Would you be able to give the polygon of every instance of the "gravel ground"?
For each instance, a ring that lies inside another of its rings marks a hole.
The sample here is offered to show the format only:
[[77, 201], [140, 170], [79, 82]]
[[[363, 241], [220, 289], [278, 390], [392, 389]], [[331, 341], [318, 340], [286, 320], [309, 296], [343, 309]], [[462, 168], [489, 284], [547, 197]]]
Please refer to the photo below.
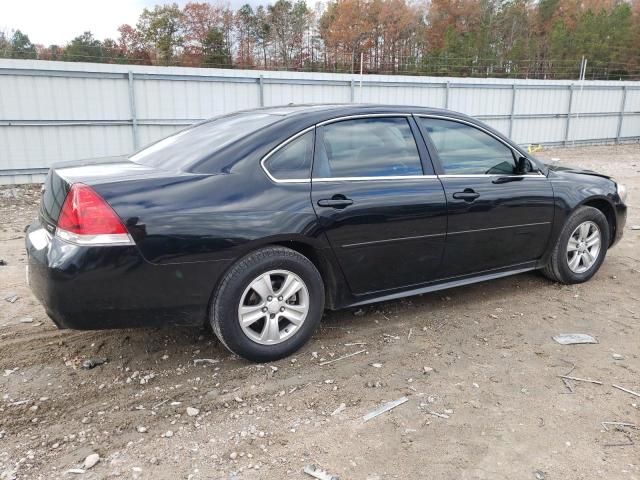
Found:
[[[23, 228], [35, 216], [38, 188], [0, 188], [0, 258], [7, 263], [0, 270], [0, 478], [39, 478], [268, 479], [309, 479], [301, 470], [312, 463], [343, 479], [397, 479], [420, 478], [457, 479], [640, 479], [640, 429], [601, 422], [623, 422], [640, 426], [640, 397], [612, 388], [613, 383], [640, 393], [640, 232], [629, 227], [640, 224], [640, 145], [544, 150], [537, 156], [563, 164], [597, 169], [625, 180], [630, 192], [628, 225], [622, 242], [611, 251], [599, 273], [587, 285], [561, 286], [532, 273], [372, 306], [366, 309], [328, 312], [318, 333], [296, 356], [268, 365], [254, 365], [231, 355], [205, 329], [126, 330], [85, 332], [57, 330], [24, 284]], [[561, 346], [550, 337], [567, 332], [590, 333], [600, 341], [596, 345]], [[361, 417], [384, 403], [406, 396], [409, 401], [366, 423]], [[101, 357], [108, 362], [90, 370], [81, 368], [84, 360]], [[561, 382], [561, 374], [601, 381], [603, 385], [577, 381]], [[13, 304], [4, 298], [18, 295]]]

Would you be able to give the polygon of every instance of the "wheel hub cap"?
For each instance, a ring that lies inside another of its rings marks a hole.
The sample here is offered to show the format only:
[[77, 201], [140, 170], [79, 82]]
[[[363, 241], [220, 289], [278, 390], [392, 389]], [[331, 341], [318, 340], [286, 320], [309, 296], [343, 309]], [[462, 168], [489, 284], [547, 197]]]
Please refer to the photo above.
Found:
[[593, 221], [587, 221], [577, 226], [569, 238], [566, 251], [568, 265], [571, 271], [575, 273], [583, 273], [591, 269], [598, 258], [601, 247], [601, 233], [599, 228]]
[[280, 343], [288, 339], [298, 331], [306, 319], [309, 309], [309, 293], [306, 285], [298, 275], [286, 270], [271, 270], [259, 276], [249, 283], [242, 296], [238, 308], [238, 320], [243, 332], [254, 342], [265, 345], [271, 345]]

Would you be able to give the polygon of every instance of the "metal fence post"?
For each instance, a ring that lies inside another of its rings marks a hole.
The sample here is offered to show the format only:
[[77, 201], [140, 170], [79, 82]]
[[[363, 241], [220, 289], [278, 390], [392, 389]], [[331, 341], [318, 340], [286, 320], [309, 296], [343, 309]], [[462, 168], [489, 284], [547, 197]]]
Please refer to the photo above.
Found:
[[622, 97], [619, 117], [617, 129], [616, 140], [616, 144], [619, 144], [620, 142], [622, 126], [623, 126], [624, 116], [626, 105], [627, 90], [627, 86], [625, 84], [622, 88]]
[[447, 81], [445, 85], [445, 103], [444, 108], [447, 109], [449, 108], [450, 96], [450, 81]]
[[353, 103], [355, 102], [355, 80], [352, 78], [350, 81], [350, 102]]
[[258, 79], [259, 91], [259, 105], [260, 107], [264, 107], [264, 79], [263, 75], [260, 75]]
[[130, 108], [130, 112], [132, 128], [132, 132], [133, 144], [134, 150], [137, 150], [139, 145], [138, 134], [138, 122], [136, 110], [136, 106], [134, 84], [134, 75], [132, 71], [128, 71], [128, 92]]
[[516, 100], [516, 94], [517, 86], [514, 82], [514, 84], [512, 84], [512, 95], [510, 112], [509, 123], [509, 132], [508, 136], [511, 137], [512, 135], [514, 123], [515, 108]]
[[574, 85], [573, 83], [569, 85], [569, 89], [570, 93], [568, 109], [567, 116], [565, 131], [564, 145], [566, 146], [569, 140], [570, 128], [573, 105], [574, 89]]

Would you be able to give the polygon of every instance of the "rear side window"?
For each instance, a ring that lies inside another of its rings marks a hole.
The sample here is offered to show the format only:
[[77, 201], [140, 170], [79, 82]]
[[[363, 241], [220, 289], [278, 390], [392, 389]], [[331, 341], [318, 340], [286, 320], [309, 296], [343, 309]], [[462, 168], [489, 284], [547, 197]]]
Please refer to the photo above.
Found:
[[278, 180], [283, 180], [302, 179], [307, 180], [310, 178], [313, 153], [314, 134], [313, 129], [291, 141], [276, 151], [266, 159], [264, 166], [271, 175]]
[[488, 134], [475, 127], [454, 121], [429, 118], [420, 118], [419, 121], [430, 137], [437, 151], [441, 166], [445, 174], [473, 175], [478, 174], [513, 174], [516, 170], [516, 164], [512, 150], [504, 144]]
[[132, 155], [129, 159], [134, 162], [153, 167], [170, 170], [180, 170], [203, 160], [222, 149], [226, 146], [279, 120], [281, 117], [264, 113], [253, 112], [232, 114], [201, 123], [180, 131], [153, 144]]
[[375, 117], [340, 121], [323, 126], [318, 129], [317, 151], [315, 155], [314, 178], [361, 177], [401, 176], [422, 175], [423, 171], [414, 137], [407, 119], [403, 117], [379, 118]]

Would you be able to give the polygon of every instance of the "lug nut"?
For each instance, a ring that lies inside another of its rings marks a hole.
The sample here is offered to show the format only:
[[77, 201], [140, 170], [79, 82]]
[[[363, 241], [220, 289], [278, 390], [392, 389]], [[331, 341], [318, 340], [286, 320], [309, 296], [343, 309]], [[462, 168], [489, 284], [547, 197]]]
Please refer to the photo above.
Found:
[[272, 301], [273, 299], [273, 297], [272, 296], [268, 296], [267, 299], [267, 301]]
[[280, 295], [278, 298], [278, 301], [282, 301], [283, 299], [282, 295], [281, 297]]
[[268, 307], [263, 307], [262, 310], [263, 314], [265, 311], [266, 313], [268, 309], [266, 308]]
[[280, 309], [280, 312], [284, 312], [285, 310], [284, 306], [283, 308], [282, 306]]

